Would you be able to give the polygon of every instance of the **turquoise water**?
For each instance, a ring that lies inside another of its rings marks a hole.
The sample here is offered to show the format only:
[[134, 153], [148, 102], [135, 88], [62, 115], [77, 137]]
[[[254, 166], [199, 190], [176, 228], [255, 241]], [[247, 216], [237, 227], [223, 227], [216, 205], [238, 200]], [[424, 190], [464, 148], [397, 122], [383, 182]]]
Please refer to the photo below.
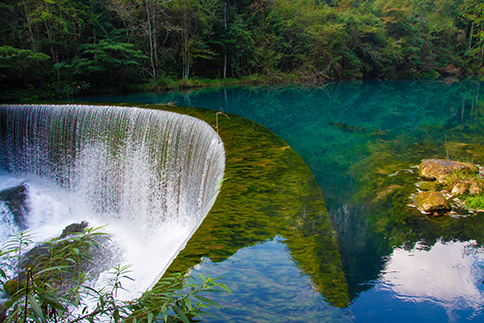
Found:
[[208, 259], [195, 267], [191, 273], [226, 277], [225, 281], [234, 292], [231, 296], [222, 295], [218, 300], [226, 308], [209, 310], [220, 318], [206, 318], [212, 322], [277, 322], [329, 322], [340, 321], [371, 322], [445, 322], [482, 321], [484, 300], [484, 253], [481, 246], [484, 242], [484, 221], [482, 213], [463, 218], [433, 221], [397, 207], [406, 201], [397, 190], [379, 204], [370, 203], [386, 185], [400, 186], [418, 177], [413, 168], [422, 158], [439, 157], [461, 158], [483, 164], [479, 150], [484, 141], [484, 94], [482, 83], [472, 80], [446, 81], [375, 81], [336, 83], [316, 88], [288, 87], [231, 88], [208, 91], [192, 91], [183, 93], [137, 94], [82, 98], [82, 101], [156, 103], [195, 106], [240, 115], [264, 125], [282, 138], [301, 155], [314, 174], [323, 192], [338, 235], [338, 241], [351, 296], [351, 304], [343, 309], [331, 307], [312, 287], [310, 279], [300, 272], [278, 237], [254, 247], [242, 249], [223, 263], [213, 263]]

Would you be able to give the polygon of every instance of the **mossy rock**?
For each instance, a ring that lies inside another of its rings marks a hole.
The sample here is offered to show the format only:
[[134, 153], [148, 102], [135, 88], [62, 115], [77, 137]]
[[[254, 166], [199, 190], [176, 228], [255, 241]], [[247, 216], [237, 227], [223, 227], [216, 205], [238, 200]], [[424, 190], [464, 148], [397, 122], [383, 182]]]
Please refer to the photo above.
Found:
[[441, 186], [439, 182], [437, 181], [426, 181], [418, 184], [418, 188], [423, 191], [437, 191], [439, 190]]
[[475, 177], [470, 177], [452, 182], [449, 186], [449, 190], [453, 196], [474, 195], [481, 195], [483, 192], [484, 183], [482, 179]]
[[482, 179], [481, 181], [473, 182], [470, 183], [468, 193], [469, 191], [469, 195], [474, 195], [472, 196], [481, 195], [484, 191], [484, 185]]
[[441, 193], [433, 191], [426, 191], [415, 196], [413, 199], [416, 204], [418, 209], [424, 213], [435, 212], [441, 212], [450, 210], [450, 205], [448, 201]]
[[478, 173], [479, 169], [475, 166], [471, 164], [467, 163], [460, 162], [441, 159], [427, 159], [422, 162], [419, 166], [419, 173], [422, 178], [428, 180], [436, 180], [440, 183], [445, 183], [448, 176], [449, 176], [454, 172], [459, 172], [463, 174], [470, 174], [474, 175]]

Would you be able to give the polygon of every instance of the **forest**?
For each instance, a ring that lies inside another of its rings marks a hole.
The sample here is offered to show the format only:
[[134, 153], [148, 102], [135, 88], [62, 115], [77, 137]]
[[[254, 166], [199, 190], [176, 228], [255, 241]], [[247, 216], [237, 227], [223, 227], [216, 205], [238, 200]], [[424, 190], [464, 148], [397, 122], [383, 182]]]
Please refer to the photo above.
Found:
[[86, 93], [114, 91], [164, 90], [175, 84], [182, 86], [195, 85], [197, 80], [210, 80], [257, 83], [317, 83], [332, 80], [374, 78], [394, 78], [484, 75], [484, 2], [480, 0], [3, 0], [0, 5], [0, 100], [16, 100], [28, 93], [33, 97], [68, 97]]

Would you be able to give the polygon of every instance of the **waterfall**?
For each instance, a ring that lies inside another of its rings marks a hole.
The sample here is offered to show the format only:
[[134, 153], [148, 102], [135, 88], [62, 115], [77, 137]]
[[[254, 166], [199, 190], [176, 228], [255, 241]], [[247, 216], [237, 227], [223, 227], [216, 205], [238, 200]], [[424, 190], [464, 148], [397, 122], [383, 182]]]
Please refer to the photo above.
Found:
[[92, 224], [107, 224], [106, 231], [112, 232], [122, 251], [124, 261], [131, 262], [134, 273], [143, 272], [133, 285], [136, 289], [149, 287], [162, 273], [197, 228], [214, 203], [224, 174], [225, 154], [221, 139], [213, 129], [204, 121], [184, 115], [159, 110], [113, 106], [61, 105], [1, 105], [0, 110], [0, 168], [12, 177], [25, 178], [29, 187], [30, 203], [27, 221], [31, 229], [45, 230], [48, 226], [63, 225], [72, 221], [87, 220]]

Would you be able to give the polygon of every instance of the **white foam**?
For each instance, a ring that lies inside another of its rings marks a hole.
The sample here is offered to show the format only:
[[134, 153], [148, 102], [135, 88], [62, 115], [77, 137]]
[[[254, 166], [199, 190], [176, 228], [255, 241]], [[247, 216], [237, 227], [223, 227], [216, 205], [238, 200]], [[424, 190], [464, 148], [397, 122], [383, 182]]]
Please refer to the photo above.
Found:
[[142, 292], [151, 286], [164, 271], [197, 228], [213, 204], [218, 193], [223, 176], [225, 160], [223, 145], [215, 131], [203, 121], [190, 117], [164, 111], [135, 108], [72, 105], [18, 106], [0, 106], [0, 115], [6, 135], [0, 138], [0, 143], [6, 155], [6, 169], [11, 173], [0, 181], [0, 187], [12, 187], [27, 179], [30, 212], [27, 221], [30, 229], [36, 232], [39, 240], [58, 235], [68, 224], [88, 221], [92, 227], [108, 224], [104, 231], [110, 233], [121, 254], [120, 259], [126, 264], [131, 265], [133, 282], [126, 282], [130, 295]]

